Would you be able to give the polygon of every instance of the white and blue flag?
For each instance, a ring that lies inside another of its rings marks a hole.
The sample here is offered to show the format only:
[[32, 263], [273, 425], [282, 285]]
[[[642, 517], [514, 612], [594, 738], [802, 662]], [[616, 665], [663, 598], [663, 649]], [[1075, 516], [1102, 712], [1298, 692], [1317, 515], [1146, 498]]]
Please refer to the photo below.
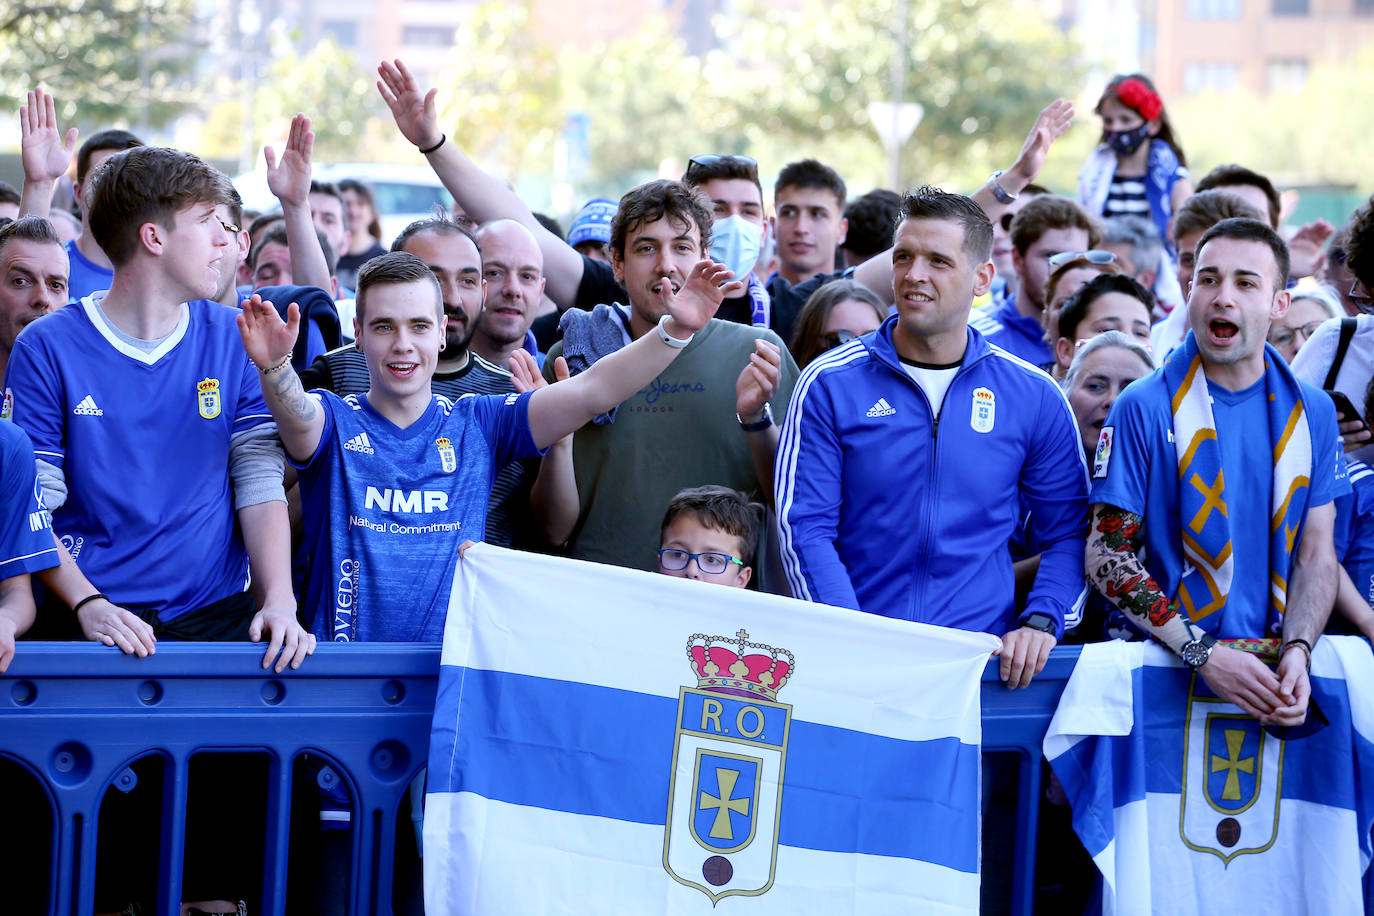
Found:
[[445, 637], [430, 755], [424, 834], [426, 911], [448, 914], [718, 913], [977, 913], [979, 896], [980, 677], [996, 638], [648, 573], [475, 545], [457, 567]]
[[1045, 753], [1072, 804], [1075, 830], [1103, 874], [1105, 914], [1167, 913], [1173, 916], [1238, 913], [1284, 916], [1364, 912], [1362, 878], [1371, 858], [1370, 833], [1374, 811], [1374, 660], [1368, 643], [1357, 637], [1322, 637], [1313, 653], [1310, 722], [1323, 717], [1329, 724], [1305, 737], [1281, 740], [1235, 706], [1217, 697], [1170, 653], [1156, 644], [1115, 642], [1085, 646], [1044, 741]]

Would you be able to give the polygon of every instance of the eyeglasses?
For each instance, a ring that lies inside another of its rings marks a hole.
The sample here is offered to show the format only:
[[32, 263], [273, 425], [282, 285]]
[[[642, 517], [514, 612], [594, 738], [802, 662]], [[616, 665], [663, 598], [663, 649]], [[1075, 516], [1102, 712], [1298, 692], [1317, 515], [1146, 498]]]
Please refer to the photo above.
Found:
[[858, 335], [850, 331], [843, 329], [827, 333], [822, 338], [822, 342], [825, 350], [833, 349], [858, 338]]
[[1374, 314], [1374, 300], [1367, 287], [1357, 278], [1352, 284], [1347, 296], [1350, 300], [1354, 302], [1361, 312], [1368, 314]]
[[696, 170], [708, 170], [720, 165], [737, 165], [752, 169], [757, 168], [757, 160], [746, 155], [724, 154], [705, 154], [690, 157], [683, 180], [690, 182]]
[[241, 230], [240, 226], [227, 222], [219, 218], [219, 220], [225, 232], [231, 235], [237, 235]]
[[1297, 335], [1301, 335], [1304, 342], [1312, 337], [1315, 332], [1325, 319], [1319, 319], [1295, 328], [1285, 327], [1278, 327], [1271, 330], [1268, 336], [1269, 343], [1277, 347], [1285, 347], [1293, 343]]
[[660, 569], [667, 571], [678, 571], [686, 569], [691, 561], [695, 560], [699, 569], [704, 573], [710, 575], [719, 575], [725, 572], [731, 563], [742, 567], [746, 565], [740, 560], [729, 555], [715, 552], [693, 553], [678, 549], [669, 548], [658, 551]]
[[1048, 257], [1048, 263], [1051, 268], [1057, 268], [1076, 259], [1082, 259], [1094, 264], [1103, 265], [1116, 262], [1116, 256], [1114, 252], [1102, 250], [1088, 250], [1075, 252], [1062, 252]]

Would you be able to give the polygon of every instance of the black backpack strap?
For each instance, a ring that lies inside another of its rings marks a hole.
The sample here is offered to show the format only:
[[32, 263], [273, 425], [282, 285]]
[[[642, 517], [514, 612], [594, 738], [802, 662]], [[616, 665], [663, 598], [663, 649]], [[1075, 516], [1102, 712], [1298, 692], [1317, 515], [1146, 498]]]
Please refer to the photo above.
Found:
[[1341, 320], [1340, 329], [1340, 334], [1332, 363], [1322, 387], [1326, 389], [1334, 389], [1336, 379], [1357, 327], [1357, 320], [1353, 317], [1348, 317]]

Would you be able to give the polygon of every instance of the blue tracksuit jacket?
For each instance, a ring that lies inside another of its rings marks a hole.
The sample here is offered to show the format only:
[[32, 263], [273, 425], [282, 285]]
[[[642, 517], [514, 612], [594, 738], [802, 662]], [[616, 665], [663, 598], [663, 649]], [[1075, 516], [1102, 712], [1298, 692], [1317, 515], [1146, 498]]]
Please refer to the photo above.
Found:
[[937, 421], [924, 393], [902, 367], [893, 344], [894, 316], [873, 333], [827, 353], [809, 365], [797, 383], [783, 428], [776, 461], [776, 502], [782, 533], [782, 556], [794, 594], [800, 598], [899, 618], [1001, 635], [1013, 627], [1014, 583], [1008, 540], [1017, 529], [1022, 500], [1031, 513], [1033, 540], [1043, 547], [1041, 564], [1024, 614], [1043, 612], [1055, 619], [1059, 630], [1077, 624], [1086, 592], [1084, 572], [1088, 479], [1075, 419], [1061, 390], [1045, 372], [991, 344], [971, 328], [965, 357], [947, 393]]

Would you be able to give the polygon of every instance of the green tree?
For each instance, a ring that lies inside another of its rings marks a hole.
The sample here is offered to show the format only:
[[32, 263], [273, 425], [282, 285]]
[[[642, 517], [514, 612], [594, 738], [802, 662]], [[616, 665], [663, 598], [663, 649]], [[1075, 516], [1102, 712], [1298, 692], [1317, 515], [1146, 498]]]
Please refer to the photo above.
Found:
[[718, 94], [701, 60], [688, 54], [684, 43], [662, 17], [649, 17], [635, 33], [566, 57], [570, 72], [568, 97], [573, 107], [588, 112], [590, 123], [590, 173], [585, 184], [590, 192], [616, 196], [635, 183], [656, 177], [665, 161], [675, 178], [691, 155], [704, 152], [743, 152], [748, 140], [738, 128], [738, 119], [721, 111], [736, 104]]
[[466, 150], [510, 180], [527, 173], [552, 171], [553, 142], [564, 118], [562, 67], [553, 47], [538, 37], [533, 26], [534, 8], [532, 0], [509, 2], [490, 0], [475, 7], [455, 35], [455, 48], [461, 49], [439, 75], [439, 121], [462, 142]]
[[390, 118], [375, 88], [373, 75], [361, 65], [353, 54], [326, 37], [301, 58], [289, 54], [274, 61], [259, 83], [255, 122], [259, 138], [284, 136], [291, 119], [299, 111], [311, 116], [316, 137], [314, 156], [318, 162], [367, 160], [375, 157], [368, 141], [375, 131], [374, 125], [384, 116], [389, 124]]
[[1056, 96], [1075, 94], [1082, 80], [1076, 45], [1033, 8], [1008, 0], [883, 0], [828, 3], [806, 0], [801, 11], [749, 6], [721, 22], [722, 50], [712, 54], [713, 72], [725, 72], [717, 63], [727, 56], [740, 67], [731, 77], [738, 128], [769, 161], [785, 162], [808, 154], [843, 165], [844, 175], [857, 185], [885, 182], [885, 153], [866, 110], [869, 102], [891, 100], [891, 60], [899, 51], [898, 14], [906, 10], [906, 45], [903, 100], [922, 104], [925, 117], [901, 151], [904, 183], [930, 182], [962, 187], [978, 185], [991, 169], [1012, 161], [1038, 111]]
[[1315, 65], [1301, 89], [1271, 92], [1264, 95], [1250, 91], [1197, 94], [1169, 107], [1196, 180], [1217, 164], [1237, 162], [1267, 174], [1282, 184], [1352, 184], [1359, 188], [1369, 187], [1369, 125], [1367, 113], [1374, 109], [1374, 48], [1352, 58]]
[[68, 0], [61, 2], [22, 0], [0, 7], [0, 96], [16, 99], [39, 82], [53, 91], [62, 107], [59, 114], [64, 124], [78, 124], [84, 133], [117, 124], [142, 129], [162, 127], [194, 104], [198, 95], [192, 75], [194, 61], [202, 45], [197, 37], [208, 32], [194, 0]]

